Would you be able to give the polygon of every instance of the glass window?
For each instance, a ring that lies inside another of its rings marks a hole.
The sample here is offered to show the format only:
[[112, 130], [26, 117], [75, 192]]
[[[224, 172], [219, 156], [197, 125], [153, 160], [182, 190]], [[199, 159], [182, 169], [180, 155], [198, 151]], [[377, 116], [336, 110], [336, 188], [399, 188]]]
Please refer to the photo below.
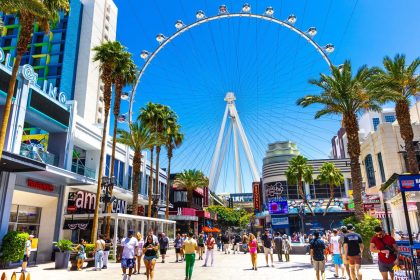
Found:
[[385, 116], [385, 122], [389, 123], [393, 123], [395, 120], [396, 119], [394, 115], [389, 115]]
[[298, 189], [296, 185], [287, 185], [287, 195], [288, 199], [298, 199], [300, 198], [298, 193]]
[[18, 223], [39, 223], [40, 215], [40, 208], [37, 207], [27, 206], [20, 205], [18, 211]]
[[365, 157], [365, 165], [366, 173], [368, 181], [368, 186], [371, 187], [376, 185], [375, 174], [375, 173], [373, 165], [372, 157], [370, 154]]
[[8, 231], [19, 231], [26, 232], [33, 235], [37, 236], [39, 231], [39, 227], [41, 214], [41, 208], [37, 207], [21, 205], [12, 205], [10, 216], [10, 221], [8, 227]]
[[375, 132], [377, 130], [377, 126], [378, 126], [380, 122], [379, 118], [374, 118], [372, 119], [373, 123], [373, 125]]
[[[119, 161], [117, 162], [119, 162], [118, 179], [118, 184], [119, 186], [123, 186], [124, 168], [125, 166], [123, 162]], [[116, 167], [118, 166], [117, 164]]]
[[378, 162], [380, 170], [382, 183], [383, 183], [387, 180], [386, 179], [383, 163], [382, 157], [381, 153], [379, 153], [377, 154]]
[[[129, 166], [128, 169], [128, 189], [131, 190], [132, 190], [132, 166]], [[139, 193], [141, 193], [141, 184], [139, 188]]]
[[9, 222], [16, 222], [17, 220], [17, 218], [18, 206], [13, 204], [10, 211], [11, 211], [10, 214]]

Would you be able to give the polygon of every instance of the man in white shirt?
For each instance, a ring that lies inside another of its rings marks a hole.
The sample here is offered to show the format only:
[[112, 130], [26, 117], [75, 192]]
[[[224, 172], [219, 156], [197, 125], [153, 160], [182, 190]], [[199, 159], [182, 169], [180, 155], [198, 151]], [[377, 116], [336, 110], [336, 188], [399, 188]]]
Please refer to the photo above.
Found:
[[341, 268], [342, 277], [340, 278], [344, 278], [344, 269], [341, 249], [342, 247], [340, 243], [340, 236], [338, 235], [338, 231], [339, 230], [335, 229], [333, 231], [333, 235], [330, 239], [330, 250], [333, 254], [333, 263], [335, 266], [335, 272], [334, 277], [338, 278], [339, 277], [338, 273], [339, 268]]
[[138, 246], [138, 242], [136, 238], [132, 236], [134, 235], [134, 230], [129, 230], [128, 233], [128, 237], [121, 240], [121, 246], [123, 246], [123, 250], [122, 254], [121, 265], [123, 273], [123, 280], [127, 280], [127, 276], [126, 271], [128, 267], [129, 272], [128, 273], [128, 280], [132, 279], [131, 278], [132, 271], [135, 264], [135, 253]]
[[147, 240], [146, 241], [148, 235], [150, 235], [154, 236], [153, 237], [153, 242], [157, 244], [159, 243], [158, 237], [155, 235], [154, 234], [153, 228], [152, 230], [151, 228], [148, 232], [148, 233], [149, 234], [144, 237], [145, 243]]

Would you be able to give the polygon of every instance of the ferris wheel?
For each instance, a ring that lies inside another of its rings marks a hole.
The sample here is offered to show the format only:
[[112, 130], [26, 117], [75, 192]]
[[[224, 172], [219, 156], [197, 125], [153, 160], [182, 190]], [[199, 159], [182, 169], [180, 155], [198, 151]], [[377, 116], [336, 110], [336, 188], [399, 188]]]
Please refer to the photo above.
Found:
[[[251, 181], [259, 181], [259, 172], [268, 143], [283, 140], [296, 141], [302, 153], [309, 158], [328, 157], [329, 138], [335, 133], [330, 124], [337, 124], [337, 119], [329, 119], [319, 122], [313, 122], [313, 111], [303, 110], [295, 106], [295, 100], [312, 90], [306, 80], [316, 78], [320, 72], [327, 72], [333, 64], [329, 56], [336, 49], [332, 43], [317, 43], [315, 39], [318, 32], [314, 26], [299, 27], [297, 15], [290, 14], [281, 19], [276, 17], [274, 8], [269, 6], [259, 11], [248, 4], [244, 4], [235, 11], [222, 4], [212, 16], [199, 9], [195, 14], [195, 19], [189, 23], [179, 20], [175, 21], [172, 35], [157, 34], [155, 38], [159, 45], [152, 51], [143, 49], [140, 55], [144, 62], [139, 71], [137, 81], [130, 94], [127, 117], [130, 123], [135, 117], [139, 106], [148, 101], [159, 102], [170, 106], [178, 113], [186, 138], [185, 142], [175, 154], [173, 161], [173, 171], [180, 171], [185, 168], [202, 169], [210, 178], [210, 187], [212, 191], [245, 192], [251, 190]], [[234, 109], [228, 109], [227, 98], [230, 93], [235, 96]], [[225, 125], [227, 118], [231, 120], [232, 125]]]

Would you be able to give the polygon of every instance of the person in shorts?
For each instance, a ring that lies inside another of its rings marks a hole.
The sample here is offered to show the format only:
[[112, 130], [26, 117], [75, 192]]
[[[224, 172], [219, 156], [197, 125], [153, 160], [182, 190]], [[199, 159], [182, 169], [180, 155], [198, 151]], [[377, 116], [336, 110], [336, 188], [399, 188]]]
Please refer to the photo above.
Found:
[[394, 279], [394, 273], [393, 269], [394, 265], [398, 265], [398, 253], [399, 255], [398, 247], [394, 238], [389, 235], [384, 233], [383, 229], [378, 225], [375, 229], [375, 234], [372, 238], [370, 244], [370, 251], [374, 253], [378, 253], [378, 264], [379, 270], [382, 276], [383, 280], [388, 280], [388, 273], [391, 280]]
[[330, 252], [332, 252], [333, 256], [332, 255], [332, 260], [335, 267], [335, 272], [334, 277], [337, 278], [339, 277], [339, 269], [341, 269], [341, 273], [342, 277], [340, 278], [344, 278], [344, 269], [342, 257], [341, 247], [342, 247], [340, 243], [340, 237], [338, 234], [338, 230], [334, 228], [332, 236], [330, 238]]
[[229, 238], [228, 233], [225, 233], [222, 237], [222, 241], [223, 245], [222, 252], [223, 250], [225, 254], [230, 254], [229, 247], [230, 243], [230, 239]]
[[25, 241], [24, 252], [24, 254], [23, 259], [21, 272], [24, 273], [28, 272], [27, 271], [26, 269], [30, 257], [32, 244], [32, 240], [34, 237], [33, 235], [29, 235], [28, 240]]
[[355, 227], [351, 224], [347, 224], [347, 229], [348, 233], [344, 237], [344, 254], [346, 259], [348, 260], [351, 277], [352, 280], [358, 279], [362, 279], [362, 275], [360, 270], [361, 266], [361, 259], [362, 253], [364, 248], [363, 241], [360, 235], [354, 232]]
[[165, 233], [161, 233], [161, 235], [159, 239], [159, 242], [160, 254], [162, 258], [162, 263], [165, 263], [165, 258], [167, 250], [169, 247], [169, 240]]
[[327, 259], [327, 257], [325, 249], [326, 247], [324, 241], [320, 238], [319, 237], [319, 232], [314, 232], [314, 237], [311, 241], [310, 244], [310, 249], [311, 261], [314, 267], [316, 274], [316, 280], [320, 280], [320, 277], [325, 280], [325, 263]]
[[[134, 233], [133, 229], [128, 231], [128, 235], [127, 237], [122, 239], [121, 241], [121, 245], [123, 248], [121, 263], [121, 266], [123, 274], [123, 280], [130, 280], [135, 263], [135, 261], [136, 251], [138, 246], [138, 242], [137, 238], [133, 237]], [[126, 272], [128, 267], [128, 279]]]
[[147, 279], [149, 279], [153, 280], [154, 276], [154, 268], [156, 263], [158, 248], [159, 250], [159, 244], [153, 241], [153, 235], [149, 235], [146, 237], [146, 241], [143, 247], [144, 258], [143, 256], [145, 266], [146, 268], [146, 273]]
[[204, 234], [203, 232], [199, 234], [197, 241], [199, 249], [198, 253], [199, 257], [198, 260], [203, 260], [203, 255], [205, 246], [204, 241]]
[[274, 242], [274, 248], [275, 252], [278, 256], [278, 260], [279, 262], [283, 262], [282, 255], [283, 251], [282, 244], [282, 237], [279, 232], [277, 232], [275, 233]]
[[273, 240], [272, 236], [269, 231], [269, 229], [265, 229], [265, 231], [261, 238], [261, 240], [263, 243], [263, 248], [265, 256], [266, 262], [266, 266], [269, 267], [268, 256], [269, 254], [271, 258], [271, 266], [274, 267], [273, 260]]
[[342, 226], [340, 229], [339, 237], [340, 236], [339, 242], [341, 246], [341, 252], [342, 256], [343, 264], [345, 268], [348, 278], [351, 279], [351, 277], [348, 260], [347, 259], [344, 254], [344, 236], [348, 233], [347, 228], [346, 226]]
[[182, 256], [180, 257], [181, 251], [183, 244], [183, 240], [180, 235], [179, 232], [174, 240], [174, 244], [176, 256], [176, 262], [179, 262], [180, 258], [181, 259], [182, 262]]

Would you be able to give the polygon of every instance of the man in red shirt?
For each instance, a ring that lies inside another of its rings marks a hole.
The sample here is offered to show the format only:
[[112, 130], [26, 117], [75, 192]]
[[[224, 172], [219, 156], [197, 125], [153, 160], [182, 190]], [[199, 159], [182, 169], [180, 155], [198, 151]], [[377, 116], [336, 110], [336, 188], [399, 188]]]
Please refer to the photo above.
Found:
[[214, 249], [215, 243], [216, 243], [212, 233], [209, 233], [208, 237], [206, 241], [206, 245], [207, 249], [206, 254], [205, 261], [203, 266], [207, 266], [207, 263], [210, 255], [211, 258], [211, 266], [213, 266], [214, 258]]
[[388, 272], [392, 280], [394, 276], [393, 266], [398, 264], [398, 248], [396, 244], [395, 239], [391, 236], [384, 233], [383, 229], [378, 225], [375, 229], [375, 236], [371, 239], [370, 246], [370, 251], [374, 253], [378, 253], [378, 264], [379, 270], [382, 276], [383, 280], [388, 280]]

